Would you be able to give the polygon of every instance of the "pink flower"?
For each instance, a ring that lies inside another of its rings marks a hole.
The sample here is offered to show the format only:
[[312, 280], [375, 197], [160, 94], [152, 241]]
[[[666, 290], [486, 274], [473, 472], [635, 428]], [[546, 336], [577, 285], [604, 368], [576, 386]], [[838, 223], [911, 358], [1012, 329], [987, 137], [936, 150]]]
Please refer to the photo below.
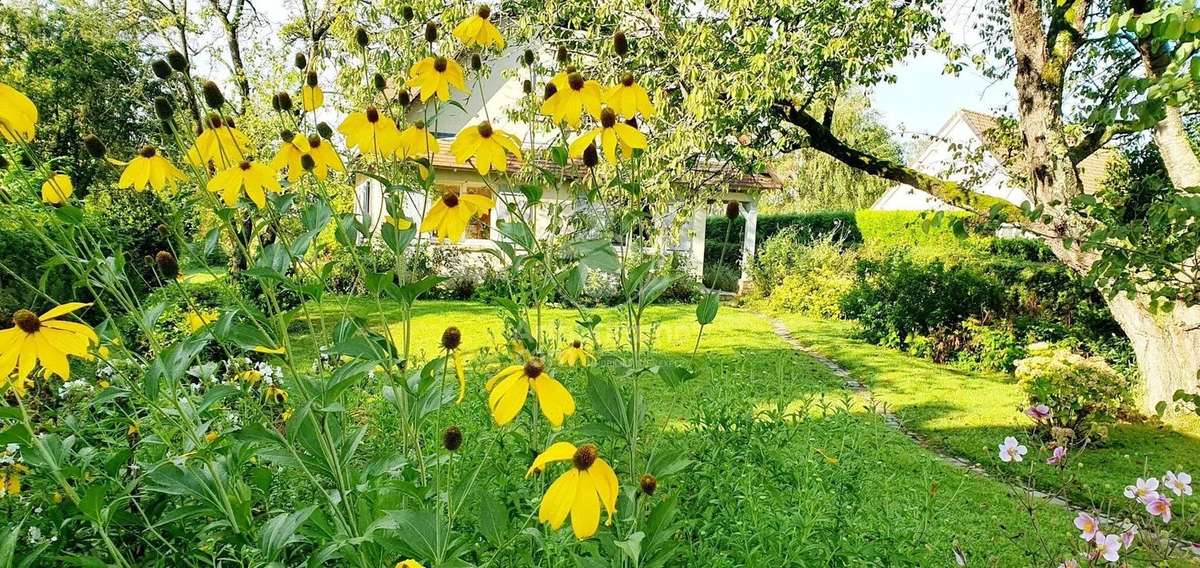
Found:
[[1157, 478], [1148, 478], [1146, 479], [1138, 478], [1135, 485], [1127, 486], [1124, 490], [1124, 494], [1127, 498], [1136, 499], [1144, 504], [1159, 496], [1157, 490], [1159, 486], [1159, 482]]
[[1056, 446], [1053, 450], [1052, 455], [1047, 459], [1046, 463], [1050, 465], [1060, 465], [1065, 461], [1067, 450], [1064, 446]]
[[1177, 496], [1188, 495], [1192, 495], [1191, 478], [1189, 474], [1182, 472], [1176, 474], [1168, 470], [1163, 479], [1163, 484], [1174, 492]]
[[1004, 443], [999, 446], [999, 455], [1002, 462], [1019, 462], [1023, 461], [1023, 456], [1029, 451], [1026, 447], [1019, 444], [1015, 438], [1010, 436], [1005, 438]]
[[1172, 517], [1171, 505], [1172, 503], [1170, 499], [1161, 495], [1157, 495], [1152, 499], [1145, 502], [1147, 512], [1156, 517], [1160, 517], [1164, 523], [1169, 523]]
[[1035, 405], [1032, 405], [1025, 410], [1025, 414], [1034, 420], [1040, 422], [1051, 417], [1052, 413], [1049, 407], [1044, 404], [1039, 404]]
[[1106, 535], [1098, 532], [1094, 541], [1095, 549], [1093, 553], [1094, 558], [1102, 557], [1109, 562], [1116, 562], [1119, 558], [1119, 551], [1121, 547], [1121, 540], [1119, 536], [1115, 535]]
[[1132, 544], [1134, 539], [1138, 533], [1138, 530], [1136, 526], [1131, 525], [1124, 531], [1120, 535], [1122, 543], [1125, 548], [1129, 548]]
[[1100, 526], [1096, 518], [1091, 515], [1084, 512], [1080, 512], [1075, 519], [1074, 523], [1077, 528], [1082, 531], [1081, 537], [1086, 541], [1091, 541], [1099, 532]]

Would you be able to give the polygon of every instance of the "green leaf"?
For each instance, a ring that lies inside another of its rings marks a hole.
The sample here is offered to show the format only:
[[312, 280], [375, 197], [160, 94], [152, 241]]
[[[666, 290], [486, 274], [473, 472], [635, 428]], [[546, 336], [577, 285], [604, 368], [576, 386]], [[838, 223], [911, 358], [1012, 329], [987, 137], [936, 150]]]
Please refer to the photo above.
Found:
[[278, 559], [285, 546], [297, 540], [296, 532], [316, 509], [315, 504], [294, 512], [277, 515], [266, 522], [262, 527], [262, 531], [260, 535], [260, 548], [267, 562], [272, 562]]
[[495, 546], [501, 545], [505, 540], [510, 530], [509, 523], [509, 513], [503, 502], [492, 493], [485, 492], [481, 498], [479, 505], [479, 530], [489, 542]]
[[714, 321], [718, 311], [720, 298], [718, 293], [714, 291], [707, 294], [697, 306], [696, 313], [697, 322], [702, 326], [710, 324]]
[[82, 224], [84, 216], [82, 210], [77, 207], [69, 205], [64, 205], [54, 209], [54, 215], [61, 221], [69, 225], [77, 226]]

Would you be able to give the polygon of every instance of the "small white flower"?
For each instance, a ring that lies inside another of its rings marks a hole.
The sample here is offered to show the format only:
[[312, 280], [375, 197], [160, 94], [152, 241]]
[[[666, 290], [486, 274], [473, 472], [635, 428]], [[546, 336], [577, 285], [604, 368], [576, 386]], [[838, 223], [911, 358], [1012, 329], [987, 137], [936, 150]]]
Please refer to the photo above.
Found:
[[1159, 479], [1151, 477], [1146, 479], [1138, 478], [1134, 485], [1125, 486], [1124, 494], [1127, 498], [1139, 500], [1139, 502], [1146, 503], [1158, 497]]
[[999, 445], [999, 456], [1002, 462], [1019, 462], [1023, 461], [1023, 457], [1028, 451], [1027, 447], [1018, 443], [1015, 437], [1005, 437], [1003, 444]]
[[1177, 496], [1192, 495], [1191, 478], [1189, 474], [1184, 472], [1175, 473], [1171, 471], [1167, 471], [1163, 479], [1163, 485], [1172, 490]]

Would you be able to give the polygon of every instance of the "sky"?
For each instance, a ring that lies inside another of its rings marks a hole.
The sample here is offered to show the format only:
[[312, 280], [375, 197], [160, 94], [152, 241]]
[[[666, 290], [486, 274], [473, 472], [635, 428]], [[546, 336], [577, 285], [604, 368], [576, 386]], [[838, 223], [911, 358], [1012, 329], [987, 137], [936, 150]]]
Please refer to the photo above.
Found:
[[[976, 69], [966, 68], [956, 76], [944, 74], [943, 70], [948, 60], [939, 53], [930, 52], [904, 61], [893, 69], [897, 79], [895, 83], [878, 85], [870, 95], [873, 106], [885, 125], [890, 127], [899, 140], [907, 143], [914, 135], [920, 137], [934, 134], [956, 110], [962, 108], [990, 114], [1011, 110], [1011, 102], [1015, 97], [1011, 81], [996, 81], [983, 77]], [[956, 42], [974, 45], [980, 40], [972, 28], [975, 18], [977, 0], [943, 0], [942, 10], [946, 28]]]

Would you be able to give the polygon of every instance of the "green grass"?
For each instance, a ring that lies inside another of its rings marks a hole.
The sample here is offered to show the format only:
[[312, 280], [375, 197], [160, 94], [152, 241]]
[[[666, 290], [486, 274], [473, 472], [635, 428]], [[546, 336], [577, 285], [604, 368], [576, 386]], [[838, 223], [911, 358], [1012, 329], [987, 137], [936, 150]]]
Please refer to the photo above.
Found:
[[[877, 397], [900, 417], [905, 425], [923, 435], [931, 445], [954, 455], [967, 458], [996, 471], [1012, 473], [1013, 468], [1001, 465], [997, 458], [997, 445], [1009, 434], [1027, 441], [1024, 433], [1032, 421], [1021, 413], [1025, 400], [1022, 390], [1008, 374], [966, 371], [918, 358], [905, 353], [855, 340], [853, 322], [813, 319], [781, 313], [780, 318], [801, 342], [834, 360], [865, 382]], [[1121, 424], [1111, 428], [1108, 442], [1072, 454], [1070, 470], [1076, 481], [1068, 485], [1065, 492], [1073, 502], [1099, 510], [1141, 511], [1141, 507], [1123, 497], [1121, 490], [1139, 476], [1161, 476], [1166, 470], [1200, 472], [1200, 432], [1193, 421], [1180, 421], [1169, 424]], [[1049, 489], [1060, 487], [1060, 476], [1056, 469], [1044, 465], [1044, 456], [1036, 456], [1035, 477], [1039, 486]]]
[[[723, 307], [716, 322], [706, 330], [697, 356], [691, 356], [697, 329], [692, 306], [654, 306], [647, 311], [646, 326], [654, 359], [700, 370], [700, 377], [672, 390], [654, 379], [643, 382], [651, 424], [643, 441], [655, 451], [678, 451], [694, 462], [687, 470], [661, 480], [656, 502], [672, 496], [679, 502], [677, 545], [671, 565], [740, 566], [814, 566], [837, 565], [952, 566], [957, 546], [977, 565], [1024, 566], [1052, 561], [1037, 555], [1026, 504], [1003, 484], [952, 468], [864, 409], [821, 364], [789, 347], [772, 332], [768, 319], [754, 312]], [[462, 329], [471, 387], [468, 398], [428, 430], [433, 437], [449, 422], [461, 426], [468, 439], [458, 471], [468, 471], [480, 463], [488, 492], [503, 496], [515, 526], [536, 527], [527, 519], [541, 495], [520, 477], [528, 462], [528, 448], [510, 429], [498, 430], [488, 420], [481, 384], [504, 356], [497, 353], [502, 322], [497, 307], [458, 302], [420, 302], [414, 315], [413, 358], [436, 357], [438, 337], [447, 324]], [[312, 357], [318, 348], [301, 330], [335, 325], [342, 307], [401, 338], [397, 305], [360, 298], [335, 298], [298, 312], [292, 349], [297, 356]], [[580, 408], [559, 437], [576, 441], [593, 439], [587, 424], [599, 419], [586, 398], [585, 379], [580, 371], [549, 368], [574, 393]], [[1077, 541], [1067, 511], [1034, 502], [1031, 514], [1056, 557]], [[372, 428], [371, 452], [386, 452], [394, 416], [388, 404], [369, 396], [361, 409], [362, 420]], [[542, 327], [551, 344], [577, 338], [572, 310], [548, 309], [542, 313]], [[639, 476], [615, 441], [596, 440], [628, 486]], [[600, 340], [604, 349], [619, 349], [619, 312], [601, 308]], [[527, 565], [528, 544], [501, 553], [499, 565]], [[564, 546], [578, 546], [585, 555], [589, 545], [575, 545], [562, 532], [554, 537]], [[492, 554], [483, 548], [477, 561]]]

